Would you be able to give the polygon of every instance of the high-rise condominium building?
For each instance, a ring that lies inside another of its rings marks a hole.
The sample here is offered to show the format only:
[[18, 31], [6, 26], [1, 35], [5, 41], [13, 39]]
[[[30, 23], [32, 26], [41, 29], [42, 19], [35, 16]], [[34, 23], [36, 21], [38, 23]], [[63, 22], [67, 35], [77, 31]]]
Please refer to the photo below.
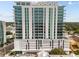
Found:
[[4, 46], [3, 45], [6, 41], [6, 31], [5, 26], [6, 26], [4, 21], [0, 21], [0, 46]]
[[51, 50], [53, 48], [60, 48], [58, 47], [65, 49], [63, 50], [67, 50], [64, 48], [68, 48], [67, 41], [66, 39], [63, 39], [63, 26], [64, 10], [64, 6], [59, 6], [57, 2], [35, 2], [37, 3], [33, 2], [15, 2], [14, 7], [15, 22], [16, 26], [16, 39], [14, 41], [14, 45], [15, 49], [13, 50], [18, 51], [25, 51], [36, 52], [41, 50], [42, 49], [46, 50], [47, 51]]

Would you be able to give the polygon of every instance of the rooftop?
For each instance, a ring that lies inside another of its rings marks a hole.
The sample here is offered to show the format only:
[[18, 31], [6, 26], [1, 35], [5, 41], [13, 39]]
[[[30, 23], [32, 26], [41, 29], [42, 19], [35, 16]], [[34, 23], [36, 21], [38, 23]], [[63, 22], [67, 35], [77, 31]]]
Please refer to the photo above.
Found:
[[79, 37], [74, 35], [69, 37], [76, 41], [79, 42]]
[[18, 1], [14, 3], [16, 4], [14, 5], [18, 5], [29, 6], [29, 5], [36, 6], [51, 6], [58, 5], [58, 3], [54, 1], [53, 2], [49, 1], [45, 2], [29, 2], [23, 1], [25, 2]]

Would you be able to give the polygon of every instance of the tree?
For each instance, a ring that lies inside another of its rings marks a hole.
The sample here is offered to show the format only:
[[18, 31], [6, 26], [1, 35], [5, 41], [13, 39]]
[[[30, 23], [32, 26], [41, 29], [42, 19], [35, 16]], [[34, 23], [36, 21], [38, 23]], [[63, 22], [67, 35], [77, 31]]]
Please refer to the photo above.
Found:
[[78, 33], [79, 35], [79, 29], [77, 29], [76, 28], [75, 33]]
[[74, 50], [74, 54], [79, 55], [79, 50], [75, 51]]
[[4, 45], [5, 44], [0, 44], [0, 47], [3, 47]]
[[49, 54], [54, 55], [66, 55], [65, 51], [61, 48], [56, 48], [52, 49], [49, 53]]
[[13, 51], [12, 53], [11, 51], [9, 55], [11, 55], [9, 56], [16, 55], [16, 51]]
[[7, 30], [6, 35], [12, 35], [12, 32], [8, 31]]

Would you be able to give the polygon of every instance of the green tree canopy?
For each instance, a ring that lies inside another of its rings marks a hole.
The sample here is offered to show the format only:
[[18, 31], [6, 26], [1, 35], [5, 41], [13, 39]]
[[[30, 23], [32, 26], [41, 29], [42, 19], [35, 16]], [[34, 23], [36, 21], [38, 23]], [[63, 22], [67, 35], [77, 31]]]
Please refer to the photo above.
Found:
[[6, 35], [12, 35], [12, 32], [8, 31], [7, 30]]
[[49, 53], [49, 54], [54, 55], [66, 55], [65, 51], [61, 48], [56, 48], [52, 49]]
[[79, 55], [79, 50], [75, 51], [74, 50], [74, 54]]

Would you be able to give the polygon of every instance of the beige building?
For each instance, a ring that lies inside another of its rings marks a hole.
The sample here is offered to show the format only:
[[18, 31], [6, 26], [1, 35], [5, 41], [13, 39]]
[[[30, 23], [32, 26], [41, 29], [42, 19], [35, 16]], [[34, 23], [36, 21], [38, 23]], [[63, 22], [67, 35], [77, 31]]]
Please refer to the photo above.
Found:
[[70, 47], [71, 51], [74, 51], [79, 50], [79, 37], [75, 36], [71, 36], [70, 39], [69, 43], [70, 41]]

